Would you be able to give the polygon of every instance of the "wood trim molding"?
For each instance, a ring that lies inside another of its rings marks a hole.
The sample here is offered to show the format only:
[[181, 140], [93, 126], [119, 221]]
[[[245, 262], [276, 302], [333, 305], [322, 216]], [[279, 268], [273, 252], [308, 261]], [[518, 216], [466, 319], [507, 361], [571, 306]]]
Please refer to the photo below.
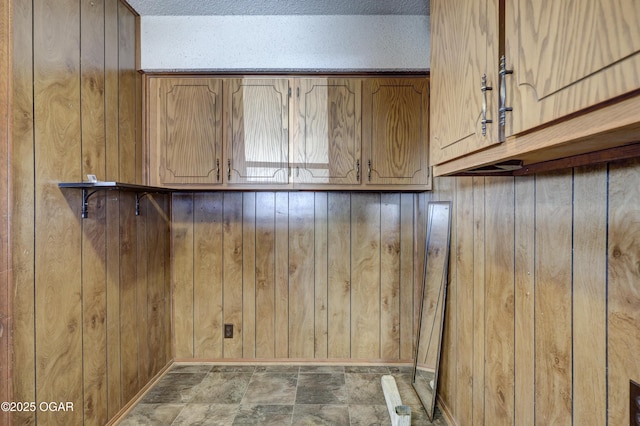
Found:
[[106, 423], [106, 426], [110, 426], [118, 424], [135, 406], [151, 389], [156, 383], [166, 375], [174, 364], [174, 362], [170, 361], [152, 378], [149, 381], [136, 395], [121, 408], [119, 412]]

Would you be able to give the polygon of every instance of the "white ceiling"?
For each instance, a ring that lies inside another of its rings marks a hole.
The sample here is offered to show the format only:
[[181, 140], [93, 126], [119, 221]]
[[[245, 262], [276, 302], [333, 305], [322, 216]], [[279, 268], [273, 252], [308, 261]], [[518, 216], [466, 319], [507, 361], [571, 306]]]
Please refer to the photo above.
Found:
[[205, 15], [429, 15], [429, 0], [128, 0], [129, 4], [142, 16], [154, 16], [171, 15], [182, 16]]

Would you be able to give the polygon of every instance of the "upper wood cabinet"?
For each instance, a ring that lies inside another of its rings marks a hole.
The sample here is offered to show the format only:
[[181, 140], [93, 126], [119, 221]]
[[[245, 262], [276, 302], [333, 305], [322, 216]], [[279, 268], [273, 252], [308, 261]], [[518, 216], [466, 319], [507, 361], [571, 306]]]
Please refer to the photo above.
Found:
[[150, 181], [151, 185], [166, 186], [188, 184], [212, 184], [216, 185], [221, 183], [222, 141], [222, 80], [213, 78], [168, 78], [156, 79], [149, 79], [149, 92], [152, 97], [149, 103], [149, 139], [157, 142], [150, 145], [149, 158]]
[[[432, 51], [431, 66], [432, 91], [431, 158], [436, 176], [468, 171], [487, 172], [509, 170], [514, 164], [530, 165], [617, 147], [637, 141], [640, 126], [640, 45], [640, 3], [636, 0], [588, 0], [572, 2], [541, 2], [537, 0], [433, 0], [431, 4]], [[587, 162], [593, 155], [578, 160]], [[487, 133], [483, 135], [483, 122]]]
[[304, 78], [295, 80], [296, 87], [297, 121], [295, 140], [296, 145], [294, 180], [296, 184], [313, 184], [354, 185], [360, 183], [361, 165], [361, 118], [362, 80], [353, 78]]
[[431, 82], [431, 132], [430, 145], [432, 163], [439, 164], [488, 147], [499, 142], [497, 116], [497, 103], [498, 81], [497, 77], [498, 57], [498, 9], [496, 0], [432, 0], [431, 5]]
[[365, 89], [363, 99], [363, 132], [365, 169], [366, 173], [365, 183], [375, 185], [427, 185], [430, 180], [430, 171], [428, 159], [429, 87], [427, 79], [421, 78], [372, 78], [365, 80]]
[[227, 80], [225, 120], [227, 126], [226, 139], [226, 163], [228, 184], [288, 184], [290, 171], [289, 166], [290, 157], [289, 134], [289, 79], [254, 79], [240, 78]]
[[506, 67], [513, 70], [513, 74], [506, 77], [507, 87], [507, 106], [513, 108], [513, 114], [507, 114], [507, 136], [515, 135], [607, 101], [640, 88], [640, 2], [636, 0], [583, 0], [572, 2], [561, 1], [543, 2], [536, 0], [509, 0], [505, 9], [506, 23]]
[[147, 77], [147, 120], [148, 184], [156, 186], [187, 189], [231, 189], [380, 190], [429, 190], [431, 186], [428, 150], [429, 79], [424, 77], [377, 78], [363, 77], [219, 77], [195, 76], [173, 77], [162, 75]]

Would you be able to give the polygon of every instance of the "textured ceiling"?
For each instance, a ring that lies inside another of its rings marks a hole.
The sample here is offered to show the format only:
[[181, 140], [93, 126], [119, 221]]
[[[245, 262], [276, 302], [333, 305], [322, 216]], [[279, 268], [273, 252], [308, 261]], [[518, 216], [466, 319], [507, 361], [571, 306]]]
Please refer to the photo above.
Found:
[[181, 16], [202, 15], [429, 15], [429, 0], [128, 0], [129, 4], [142, 16], [175, 15]]

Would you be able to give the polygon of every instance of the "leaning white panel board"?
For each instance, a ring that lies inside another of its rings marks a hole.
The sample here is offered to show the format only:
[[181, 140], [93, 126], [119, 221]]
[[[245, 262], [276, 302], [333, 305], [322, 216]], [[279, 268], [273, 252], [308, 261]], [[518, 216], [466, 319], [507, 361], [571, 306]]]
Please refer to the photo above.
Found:
[[385, 375], [381, 377], [381, 382], [385, 398], [391, 421], [391, 426], [410, 426], [411, 422], [411, 412], [410, 407], [402, 404], [401, 398], [394, 378], [390, 375]]

